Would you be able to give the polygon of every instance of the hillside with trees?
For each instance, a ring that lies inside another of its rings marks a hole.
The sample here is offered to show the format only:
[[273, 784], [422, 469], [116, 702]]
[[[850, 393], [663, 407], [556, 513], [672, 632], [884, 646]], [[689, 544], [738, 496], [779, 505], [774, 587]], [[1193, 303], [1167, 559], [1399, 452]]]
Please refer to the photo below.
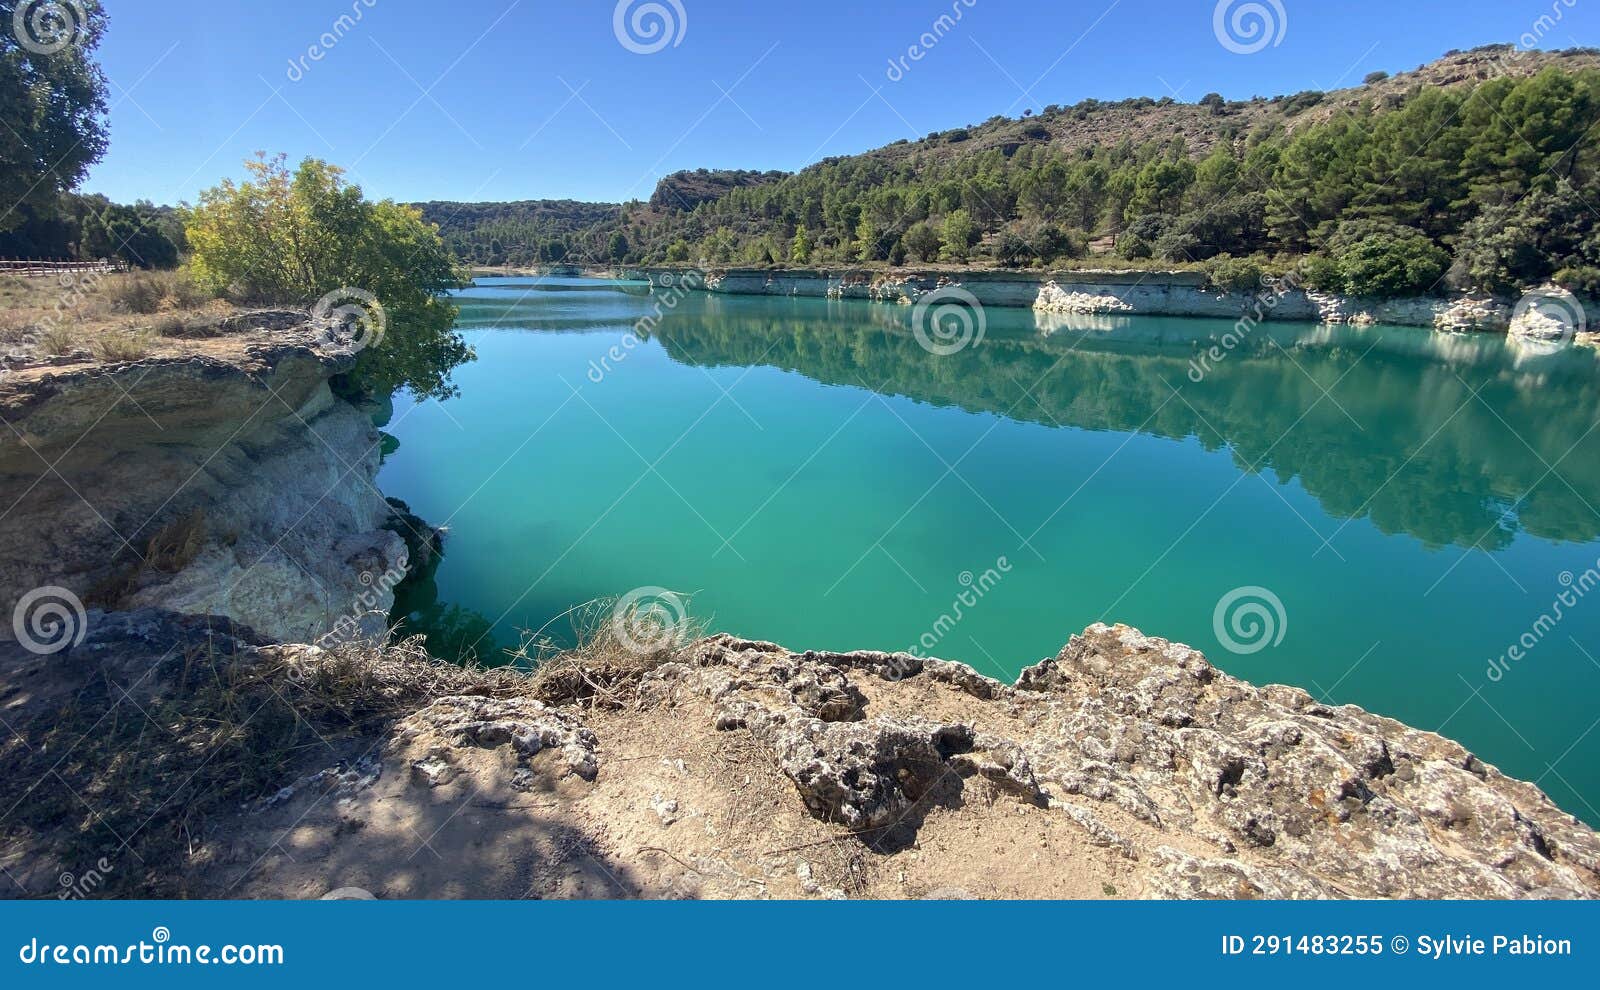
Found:
[[1372, 73], [1360, 87], [1233, 102], [1212, 93], [1189, 105], [1169, 99], [1090, 100], [928, 135], [855, 156], [828, 159], [793, 175], [728, 187], [678, 206], [665, 197], [614, 207], [588, 228], [571, 209], [556, 237], [499, 241], [488, 255], [463, 243], [465, 257], [480, 262], [503, 257], [605, 264], [808, 265], [952, 264], [1005, 267], [1062, 267], [1088, 263], [1210, 268], [1220, 282], [1244, 282], [1297, 261], [1314, 287], [1376, 297], [1466, 288], [1507, 291], [1553, 278], [1578, 292], [1600, 292], [1600, 230], [1596, 226], [1598, 153], [1580, 140], [1600, 119], [1600, 54], [1588, 49], [1544, 54], [1496, 46], [1453, 54], [1406, 74]]

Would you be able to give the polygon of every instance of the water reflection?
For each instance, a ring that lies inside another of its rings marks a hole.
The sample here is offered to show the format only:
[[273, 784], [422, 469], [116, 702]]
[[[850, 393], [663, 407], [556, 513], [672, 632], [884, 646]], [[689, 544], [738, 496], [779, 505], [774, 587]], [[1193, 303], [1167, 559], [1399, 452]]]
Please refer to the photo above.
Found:
[[1202, 360], [1208, 347], [1233, 325], [1217, 321], [1050, 314], [990, 309], [984, 341], [953, 355], [931, 355], [913, 338], [910, 309], [849, 301], [745, 299], [702, 295], [667, 315], [653, 335], [673, 359], [700, 367], [770, 365], [829, 384], [859, 386], [939, 405], [1057, 427], [1197, 439], [1210, 450], [1229, 450], [1241, 471], [1272, 471], [1283, 483], [1296, 478], [1333, 517], [1369, 520], [1386, 534], [1409, 534], [1431, 547], [1455, 545], [1493, 550], [1508, 546], [1519, 531], [1550, 540], [1586, 542], [1600, 537], [1600, 446], [1595, 433], [1600, 410], [1600, 364], [1594, 349], [1538, 347], [1492, 335], [1443, 335], [1415, 329], [1265, 323], [1220, 360]]

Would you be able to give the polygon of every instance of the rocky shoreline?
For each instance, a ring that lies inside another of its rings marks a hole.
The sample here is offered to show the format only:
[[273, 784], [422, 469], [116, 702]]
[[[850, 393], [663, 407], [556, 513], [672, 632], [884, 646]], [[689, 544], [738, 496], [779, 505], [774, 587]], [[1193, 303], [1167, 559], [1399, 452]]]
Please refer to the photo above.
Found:
[[0, 864], [27, 896], [58, 896], [59, 877], [103, 861], [118, 870], [101, 892], [118, 896], [315, 897], [352, 887], [383, 897], [1588, 897], [1600, 894], [1600, 837], [1533, 786], [1507, 777], [1452, 741], [1285, 686], [1252, 687], [1213, 668], [1199, 652], [1122, 627], [1094, 626], [1007, 685], [955, 663], [886, 653], [804, 653], [724, 635], [641, 654], [578, 652], [535, 672], [468, 670], [430, 660], [417, 643], [383, 645], [377, 637], [409, 558], [439, 553], [439, 538], [373, 488], [380, 442], [369, 413], [336, 396], [331, 382], [354, 359], [347, 345], [293, 313], [235, 317], [207, 336], [133, 363], [16, 368], [0, 384], [0, 404], [15, 433], [0, 446], [0, 475], [21, 497], [0, 530], [0, 586], [12, 602], [41, 586], [63, 587], [89, 606], [54, 652], [0, 636], [0, 704], [5, 713]]
[[1040, 273], [955, 269], [898, 270], [721, 268], [709, 270], [658, 267], [625, 269], [617, 275], [649, 282], [658, 289], [689, 287], [719, 294], [855, 299], [910, 305], [939, 290], [960, 289], [983, 307], [1030, 309], [1043, 314], [1082, 316], [1167, 316], [1312, 322], [1361, 326], [1380, 324], [1425, 327], [1444, 332], [1508, 332], [1536, 339], [1547, 337], [1550, 329], [1538, 321], [1517, 320], [1515, 301], [1481, 296], [1423, 297], [1377, 300], [1320, 293], [1289, 284], [1265, 284], [1256, 292], [1223, 291], [1209, 284], [1206, 274], [1198, 271], [1087, 270]]

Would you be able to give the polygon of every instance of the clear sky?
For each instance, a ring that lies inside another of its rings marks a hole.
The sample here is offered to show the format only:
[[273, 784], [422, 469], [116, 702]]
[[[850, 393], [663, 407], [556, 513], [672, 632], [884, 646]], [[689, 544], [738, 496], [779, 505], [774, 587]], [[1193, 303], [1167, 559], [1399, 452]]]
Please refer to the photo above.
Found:
[[[112, 82], [112, 150], [87, 181], [86, 190], [169, 203], [191, 199], [256, 150], [322, 157], [346, 167], [370, 195], [406, 200], [567, 198], [614, 201], [647, 197], [660, 175], [695, 166], [795, 170], [818, 160], [1049, 104], [1145, 95], [1193, 101], [1212, 90], [1234, 98], [1352, 85], [1372, 70], [1409, 70], [1452, 49], [1533, 36], [1541, 49], [1600, 44], [1600, 1], [1573, 0], [1221, 0], [1224, 10], [1247, 18], [1225, 46], [1218, 38], [1213, 0], [623, 0], [621, 42], [613, 0], [103, 0], [112, 20], [100, 57]], [[642, 54], [653, 45], [651, 5], [674, 21], [673, 44]], [[1263, 50], [1241, 54], [1262, 38], [1250, 33], [1249, 7], [1264, 11], [1275, 27]], [[905, 56], [930, 31], [937, 39], [917, 60]], [[629, 30], [633, 12], [645, 17], [640, 31]]]

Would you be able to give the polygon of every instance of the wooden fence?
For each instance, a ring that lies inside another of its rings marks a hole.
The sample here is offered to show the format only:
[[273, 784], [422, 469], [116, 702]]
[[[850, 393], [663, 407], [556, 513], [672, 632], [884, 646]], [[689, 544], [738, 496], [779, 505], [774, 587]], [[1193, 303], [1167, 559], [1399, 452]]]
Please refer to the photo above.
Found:
[[12, 275], [26, 277], [38, 277], [77, 273], [106, 273], [127, 271], [129, 266], [125, 262], [104, 260], [85, 262], [81, 261], [11, 260], [0, 259], [0, 275]]

